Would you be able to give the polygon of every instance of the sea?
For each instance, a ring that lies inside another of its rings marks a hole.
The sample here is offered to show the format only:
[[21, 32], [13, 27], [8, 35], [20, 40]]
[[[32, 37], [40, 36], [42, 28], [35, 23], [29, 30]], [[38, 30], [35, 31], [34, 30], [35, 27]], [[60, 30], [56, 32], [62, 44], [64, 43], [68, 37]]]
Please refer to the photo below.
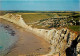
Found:
[[17, 36], [13, 35], [15, 36], [11, 35], [12, 30], [13, 32], [14, 30], [10, 28], [5, 28], [5, 26], [4, 25], [0, 23], [0, 56], [3, 56], [8, 53], [8, 52], [13, 46], [17, 40]]

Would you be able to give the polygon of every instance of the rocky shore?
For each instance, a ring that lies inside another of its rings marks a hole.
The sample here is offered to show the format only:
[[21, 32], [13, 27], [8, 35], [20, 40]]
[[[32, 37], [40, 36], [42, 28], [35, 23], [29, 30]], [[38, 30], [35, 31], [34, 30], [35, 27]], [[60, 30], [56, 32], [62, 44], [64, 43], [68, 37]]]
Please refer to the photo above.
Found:
[[51, 44], [51, 50], [49, 54], [45, 54], [48, 56], [53, 55], [53, 56], [57, 54], [59, 55], [57, 56], [73, 56], [78, 55], [79, 56], [80, 54], [80, 46], [79, 48], [80, 44], [79, 45], [80, 41], [80, 33], [77, 33], [72, 31], [67, 28], [56, 29], [54, 28], [50, 30], [41, 29], [33, 28], [30, 26], [26, 25], [22, 17], [17, 15], [15, 16], [11, 14], [7, 14], [1, 17], [2, 18], [6, 20], [14, 23], [26, 29], [26, 30], [31, 32], [43, 38]]

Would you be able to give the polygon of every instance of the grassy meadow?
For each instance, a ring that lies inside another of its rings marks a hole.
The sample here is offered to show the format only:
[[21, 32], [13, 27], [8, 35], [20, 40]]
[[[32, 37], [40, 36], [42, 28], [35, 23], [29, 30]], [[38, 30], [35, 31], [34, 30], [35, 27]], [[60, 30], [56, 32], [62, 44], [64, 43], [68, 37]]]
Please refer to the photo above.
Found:
[[[61, 16], [62, 17], [66, 16], [67, 17], [68, 16], [68, 19], [66, 20], [68, 25], [68, 21], [70, 23], [73, 18], [73, 21], [78, 22], [80, 20], [80, 12], [77, 11], [0, 11], [0, 15], [3, 15], [7, 13], [18, 14], [22, 15], [22, 17], [26, 23], [26, 24], [28, 24], [28, 25], [32, 25], [32, 27], [36, 27], [36, 28], [45, 28], [45, 29], [50, 29], [50, 26], [54, 28], [52, 25], [53, 25], [48, 23], [48, 25], [47, 26], [44, 25], [39, 23], [43, 23], [45, 21], [45, 23], [48, 22], [48, 19], [52, 18], [52, 17], [60, 17]], [[75, 25], [74, 24], [71, 26], [69, 25], [67, 27], [73, 30], [73, 31], [80, 31], [80, 24], [78, 23], [78, 25]], [[58, 24], [60, 24], [58, 23], [60, 21], [60, 19], [57, 19], [58, 21], [57, 21]], [[62, 20], [65, 20], [65, 19], [62, 19]], [[38, 22], [38, 21], [41, 21], [41, 22]], [[51, 21], [51, 22], [54, 22], [54, 21]], [[38, 23], [35, 23], [35, 22], [38, 22]], [[50, 21], [50, 20], [49, 20]], [[55, 24], [56, 25], [56, 24]], [[44, 27], [45, 26], [45, 27]]]

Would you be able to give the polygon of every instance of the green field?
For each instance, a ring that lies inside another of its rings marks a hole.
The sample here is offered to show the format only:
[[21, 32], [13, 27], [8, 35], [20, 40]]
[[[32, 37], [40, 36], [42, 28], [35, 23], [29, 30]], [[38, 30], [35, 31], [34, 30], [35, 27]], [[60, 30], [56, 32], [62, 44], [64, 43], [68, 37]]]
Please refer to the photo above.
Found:
[[[80, 17], [80, 14], [73, 15], [73, 13], [24, 13], [22, 14], [21, 14], [23, 18], [26, 23], [31, 23], [41, 20], [53, 17], [57, 14], [58, 15], [63, 16], [67, 16], [67, 15], [75, 17], [74, 20], [77, 21], [80, 19], [79, 15]], [[73, 25], [75, 26], [69, 26], [68, 28], [72, 29], [74, 31], [78, 31], [79, 33], [80, 29], [80, 26], [78, 25], [79, 26]], [[39, 28], [43, 28], [48, 29], [49, 27], [50, 26], [42, 27], [42, 25], [40, 25], [32, 24], [33, 27]], [[70, 18], [66, 21], [68, 21], [72, 18]]]
[[76, 25], [72, 26], [69, 26], [67, 27], [74, 31], [80, 32], [80, 26], [74, 26]]
[[74, 14], [72, 13], [12, 13], [14, 14], [18, 14], [22, 15], [23, 18], [26, 23], [32, 23], [39, 20], [50, 18], [56, 16], [54, 15], [66, 16]]
[[22, 14], [22, 16], [25, 22], [27, 23], [31, 23], [39, 20], [44, 19], [50, 18], [54, 16], [54, 14], [50, 13], [51, 14], [45, 13], [37, 13], [33, 14]]
[[[3, 15], [7, 13], [18, 14], [22, 15], [22, 17], [26, 23], [26, 24], [31, 25], [33, 26], [31, 27], [42, 28], [49, 29], [50, 25], [49, 25], [45, 27], [44, 27], [40, 24], [41, 25], [34, 24], [30, 24], [28, 23], [33, 23], [41, 20], [51, 18], [55, 16], [56, 14], [57, 16], [55, 17], [60, 16], [69, 16], [69, 18], [65, 21], [70, 21], [72, 19], [77, 22], [80, 20], [80, 12], [76, 11], [0, 11], [0, 15]], [[68, 26], [68, 28], [72, 29], [74, 31], [80, 31], [80, 25], [74, 25], [72, 26]], [[41, 22], [40, 21], [40, 23], [41, 23]], [[58, 22], [57, 21], [57, 23], [58, 23]]]

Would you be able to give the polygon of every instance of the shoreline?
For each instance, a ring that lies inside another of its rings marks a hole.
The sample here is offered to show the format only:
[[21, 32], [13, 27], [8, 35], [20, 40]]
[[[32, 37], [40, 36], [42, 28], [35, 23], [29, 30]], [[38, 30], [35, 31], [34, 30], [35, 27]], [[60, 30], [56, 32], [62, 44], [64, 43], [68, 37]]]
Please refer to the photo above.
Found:
[[[1, 17], [2, 18], [6, 20], [19, 26], [21, 26], [21, 28], [26, 29], [24, 30], [32, 33], [40, 37], [45, 39], [49, 44], [52, 44], [50, 45], [51, 51], [47, 54], [45, 55], [55, 55], [55, 53], [59, 54], [59, 56], [65, 56], [67, 52], [66, 53], [66, 49], [70, 47], [71, 49], [71, 45], [74, 45], [73, 42], [74, 40], [78, 40], [76, 41], [80, 40], [78, 39], [80, 36], [80, 35], [76, 34], [76, 33], [71, 31], [67, 28], [55, 29], [56, 28], [48, 30], [44, 29], [33, 28], [25, 23], [22, 17], [20, 16], [22, 15], [19, 15], [15, 14], [17, 15], [7, 14]], [[73, 47], [72, 49], [75, 48], [77, 47]], [[24, 35], [23, 32], [22, 34]], [[16, 22], [16, 20], [17, 20], [17, 21]], [[25, 35], [26, 37], [26, 34]], [[68, 38], [69, 38], [69, 39], [68, 40]], [[33, 41], [33, 40], [32, 39], [32, 41]], [[75, 46], [76, 46], [77, 45], [75, 45]], [[40, 49], [41, 49], [41, 48], [40, 47]], [[71, 51], [71, 50], [70, 49], [70, 51]], [[73, 51], [74, 51], [74, 50], [73, 49]]]
[[[0, 54], [1, 56], [6, 56], [7, 53], [9, 52], [11, 49], [15, 47], [15, 44], [17, 41], [18, 40], [18, 36], [20, 36], [17, 34], [18, 33], [18, 30], [16, 30], [16, 28], [13, 28], [16, 27], [16, 25], [14, 26], [13, 25], [8, 23], [8, 21], [6, 21], [3, 19], [0, 18], [0, 24], [2, 25], [0, 27], [2, 27], [5, 30], [7, 31], [5, 33], [9, 34], [10, 36], [12, 36], [16, 38], [15, 42], [12, 43], [8, 48], [5, 48], [6, 49], [1, 52], [1, 54]], [[16, 37], [17, 37], [17, 38]]]
[[[15, 30], [18, 30], [18, 31], [20, 30], [23, 31], [24, 34], [24, 31], [31, 34], [31, 35], [34, 35], [34, 36], [37, 40], [40, 40], [40, 42], [44, 42], [40, 44], [45, 47], [44, 48], [46, 48], [46, 46], [48, 46], [49, 44], [46, 40], [44, 41], [44, 39], [30, 32], [29, 32], [24, 29], [12, 23], [10, 25], [12, 25], [12, 24], [15, 25], [15, 27], [16, 27]], [[12, 48], [10, 48], [10, 51], [8, 52], [8, 54], [7, 54], [8, 56], [10, 55], [8, 55], [9, 54], [11, 53], [12, 50], [15, 49], [16, 45], [18, 45], [18, 44], [15, 44], [12, 46]], [[16, 43], [19, 42], [21, 37], [19, 37], [18, 41]], [[49, 52], [50, 51], [50, 48], [49, 51], [46, 52]], [[7, 23], [10, 23], [10, 22], [7, 22]], [[46, 55], [47, 53], [45, 53]], [[2, 19], [4, 21], [4, 20]], [[18, 28], [16, 29], [16, 28]], [[2, 21], [1, 21], [2, 22]], [[13, 27], [14, 28], [14, 27]], [[19, 34], [19, 33], [18, 34]], [[36, 42], [35, 42], [36, 43]], [[48, 48], [48, 47], [47, 47]], [[40, 49], [41, 49], [41, 48]], [[48, 49], [47, 49], [48, 50]], [[15, 53], [14, 54], [15, 54]], [[11, 55], [10, 56], [11, 56]]]

